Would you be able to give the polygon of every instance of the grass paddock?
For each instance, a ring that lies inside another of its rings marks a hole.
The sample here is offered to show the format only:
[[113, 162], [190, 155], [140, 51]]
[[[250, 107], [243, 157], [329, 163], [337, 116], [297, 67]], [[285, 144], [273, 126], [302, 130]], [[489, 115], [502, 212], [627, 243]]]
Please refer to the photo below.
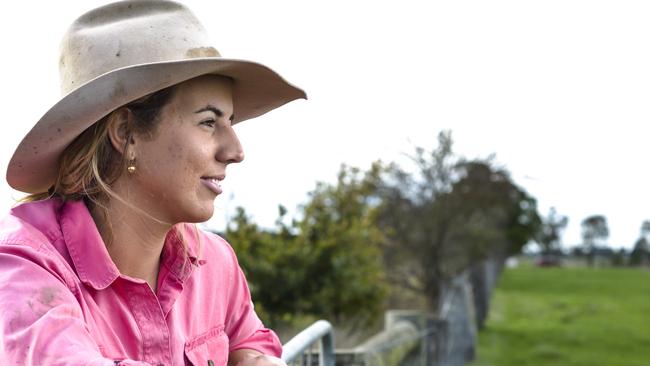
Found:
[[645, 366], [650, 365], [650, 271], [634, 269], [547, 268], [522, 267], [505, 270], [494, 293], [489, 316], [485, 329], [480, 332], [477, 359], [471, 366], [546, 365], [588, 365]]

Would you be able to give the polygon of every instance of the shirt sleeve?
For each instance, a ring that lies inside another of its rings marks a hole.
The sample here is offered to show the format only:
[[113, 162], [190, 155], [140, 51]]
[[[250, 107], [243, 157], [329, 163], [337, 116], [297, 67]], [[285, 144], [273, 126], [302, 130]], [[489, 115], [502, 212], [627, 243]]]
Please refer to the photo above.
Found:
[[240, 349], [250, 349], [258, 351], [264, 354], [280, 357], [282, 352], [282, 345], [275, 332], [265, 327], [255, 312], [246, 279], [237, 261], [237, 259], [231, 247], [227, 245], [230, 250], [233, 266], [232, 270], [228, 309], [228, 318], [226, 319], [225, 330], [230, 340], [230, 352]]
[[[86, 329], [81, 307], [59, 271], [61, 264], [50, 254], [31, 246], [5, 243], [0, 245], [0, 360], [6, 365], [49, 365], [54, 366], [73, 365], [116, 366], [115, 361], [103, 358], [98, 347]], [[145, 366], [150, 364], [123, 359], [118, 365], [133, 366]]]

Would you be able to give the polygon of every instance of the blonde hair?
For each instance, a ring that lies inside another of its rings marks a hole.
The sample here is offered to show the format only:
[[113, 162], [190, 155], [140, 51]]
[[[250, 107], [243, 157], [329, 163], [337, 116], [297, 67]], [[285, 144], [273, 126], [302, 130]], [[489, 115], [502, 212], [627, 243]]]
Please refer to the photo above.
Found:
[[117, 112], [113, 112], [80, 134], [64, 151], [59, 160], [59, 167], [55, 181], [48, 191], [29, 195], [20, 200], [26, 202], [41, 200], [55, 197], [65, 201], [69, 200], [74, 201], [83, 199], [96, 204], [116, 195], [110, 187], [120, 175], [126, 164], [126, 159], [118, 154], [113, 148], [108, 137], [108, 128], [113, 120], [119, 117]]
[[[133, 133], [150, 138], [154, 138], [156, 132], [160, 111], [169, 102], [175, 87], [170, 87], [136, 100], [115, 110], [85, 130], [67, 146], [61, 155], [56, 179], [47, 192], [31, 194], [23, 198], [19, 202], [29, 202], [53, 198], [59, 199], [63, 201], [74, 201], [83, 200], [90, 208], [95, 207], [100, 208], [99, 212], [106, 220], [107, 212], [105, 204], [110, 199], [117, 199], [131, 208], [147, 216], [156, 222], [163, 223], [118, 195], [111, 187], [125, 171], [128, 161], [126, 152]], [[124, 153], [120, 153], [113, 147], [108, 134], [109, 126], [124, 116], [120, 111], [124, 108], [128, 109], [134, 116], [134, 123], [127, 126]], [[179, 231], [179, 238], [183, 247], [183, 253], [187, 258], [189, 247]], [[201, 251], [200, 236], [196, 227], [199, 246], [198, 251]], [[113, 228], [109, 227], [109, 236]]]
[[[47, 192], [31, 194], [20, 200], [24, 202], [35, 201], [55, 197], [64, 201], [84, 199], [88, 204], [100, 204], [111, 198], [121, 199], [111, 188], [113, 184], [124, 172], [127, 164], [126, 151], [131, 136], [135, 133], [152, 138], [155, 133], [160, 112], [171, 98], [175, 87], [170, 87], [143, 97], [113, 111], [84, 131], [68, 145], [61, 155], [56, 179]], [[124, 149], [125, 153], [121, 154], [113, 147], [108, 135], [109, 126], [117, 119], [122, 118], [120, 112], [124, 107], [133, 113], [135, 123], [127, 126], [126, 136]]]

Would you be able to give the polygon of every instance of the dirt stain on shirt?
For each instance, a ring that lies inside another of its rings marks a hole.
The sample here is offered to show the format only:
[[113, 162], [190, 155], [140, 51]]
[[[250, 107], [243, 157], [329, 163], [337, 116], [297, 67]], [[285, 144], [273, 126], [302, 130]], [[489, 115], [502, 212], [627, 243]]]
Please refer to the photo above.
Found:
[[51, 307], [52, 306], [54, 301], [58, 296], [58, 289], [57, 289], [53, 287], [44, 287], [39, 290], [39, 296], [38, 300], [39, 302], [47, 307]]
[[46, 286], [36, 290], [34, 294], [31, 298], [27, 300], [27, 305], [38, 318], [42, 317], [46, 313], [51, 309], [57, 305], [58, 301], [59, 293], [59, 289], [50, 286]]

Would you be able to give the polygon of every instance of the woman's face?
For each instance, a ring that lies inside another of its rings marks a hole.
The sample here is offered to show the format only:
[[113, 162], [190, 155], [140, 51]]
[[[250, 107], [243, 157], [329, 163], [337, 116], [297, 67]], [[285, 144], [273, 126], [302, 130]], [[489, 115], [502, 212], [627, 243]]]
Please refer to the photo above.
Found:
[[169, 102], [162, 108], [153, 138], [135, 135], [132, 147], [136, 163], [136, 171], [132, 174], [125, 173], [130, 179], [128, 199], [157, 219], [174, 224], [180, 222], [200, 222], [208, 220], [213, 214], [215, 197], [221, 193], [219, 182], [225, 178], [227, 165], [234, 162], [241, 162], [244, 158], [242, 147], [231, 124], [233, 116], [232, 83], [229, 79], [213, 75], [206, 75], [178, 85]]

